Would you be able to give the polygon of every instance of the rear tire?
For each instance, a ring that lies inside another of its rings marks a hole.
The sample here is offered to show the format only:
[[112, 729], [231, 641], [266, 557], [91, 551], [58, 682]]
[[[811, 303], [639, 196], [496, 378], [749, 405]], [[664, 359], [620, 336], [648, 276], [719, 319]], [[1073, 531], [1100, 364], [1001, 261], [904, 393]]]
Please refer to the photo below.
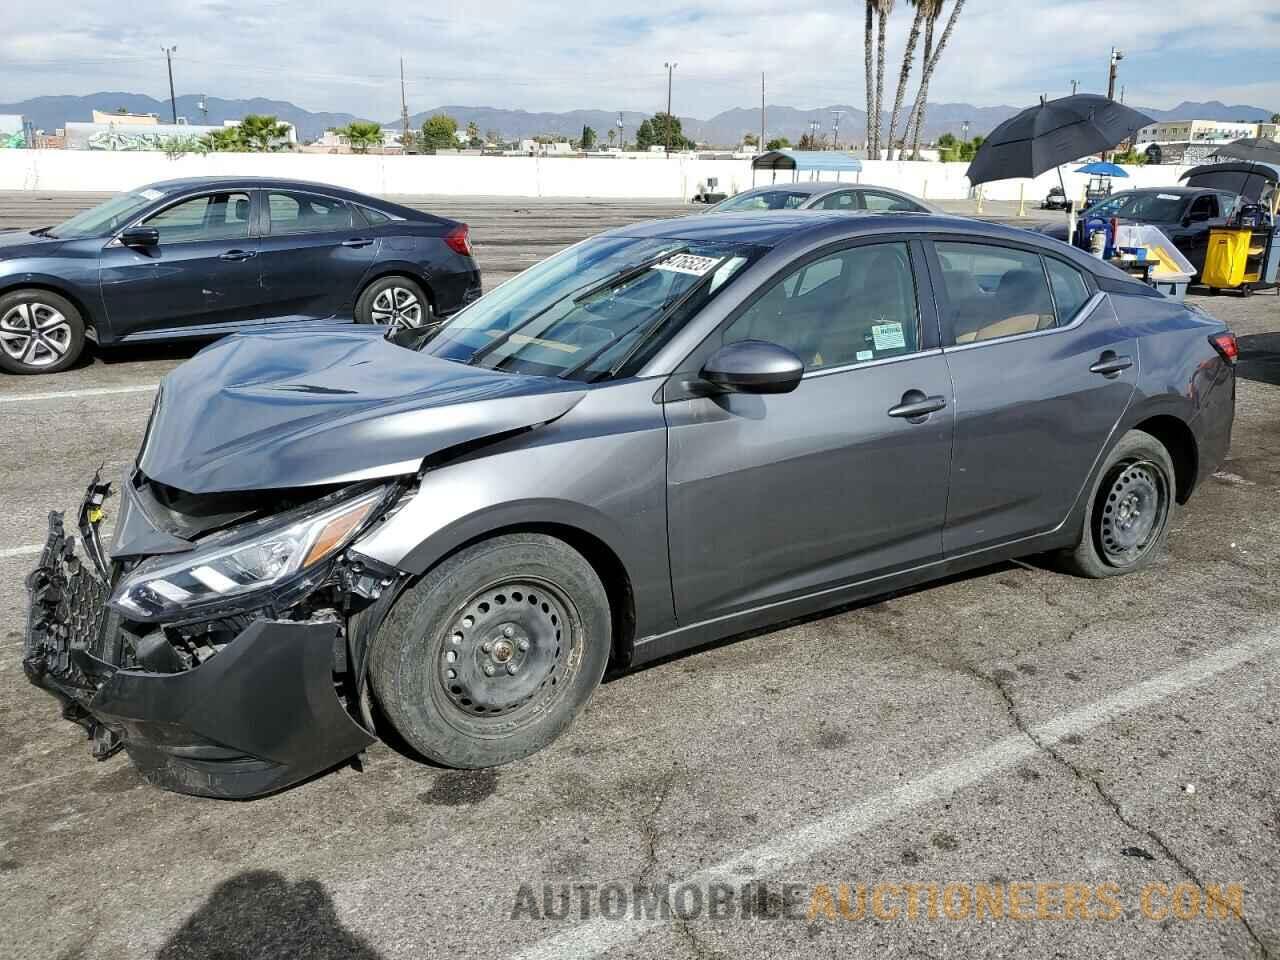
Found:
[[21, 289], [0, 296], [0, 368], [10, 373], [27, 375], [56, 373], [68, 368], [76, 362], [85, 347], [85, 324], [79, 310], [64, 297], [43, 289]]
[[407, 743], [429, 759], [451, 767], [478, 768], [500, 765], [529, 756], [555, 740], [586, 705], [603, 675], [611, 645], [610, 608], [605, 588], [586, 558], [561, 540], [540, 534], [521, 533], [499, 536], [464, 549], [428, 573], [400, 598], [374, 642], [370, 666], [372, 686], [386, 715]]
[[1069, 572], [1088, 578], [1104, 578], [1134, 572], [1150, 564], [1164, 549], [1169, 527], [1176, 511], [1174, 470], [1171, 458], [1163, 445], [1151, 435], [1134, 429], [1123, 437], [1108, 456], [1091, 493], [1080, 540], [1074, 548], [1060, 555], [1061, 565]]
[[390, 276], [376, 279], [362, 292], [356, 303], [355, 316], [357, 322], [409, 328], [423, 327], [435, 321], [430, 301], [420, 284], [406, 276]]

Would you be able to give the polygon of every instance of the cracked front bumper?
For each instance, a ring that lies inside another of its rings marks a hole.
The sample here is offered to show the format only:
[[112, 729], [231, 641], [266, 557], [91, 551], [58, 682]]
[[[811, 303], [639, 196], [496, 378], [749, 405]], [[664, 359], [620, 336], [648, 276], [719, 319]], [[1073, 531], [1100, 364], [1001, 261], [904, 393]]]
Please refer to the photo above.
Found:
[[61, 514], [51, 514], [48, 544], [28, 581], [31, 602], [24, 653], [24, 669], [30, 681], [53, 694], [63, 705], [63, 716], [84, 726], [94, 740], [94, 754], [103, 759], [122, 746], [148, 782], [181, 793], [228, 798], [247, 798], [270, 793], [320, 773], [366, 748], [374, 739], [348, 715], [335, 687], [334, 654], [339, 625], [325, 621], [254, 620], [216, 655], [187, 671], [160, 674], [130, 667], [120, 619], [106, 608], [107, 588], [76, 556], [73, 540], [63, 533]]

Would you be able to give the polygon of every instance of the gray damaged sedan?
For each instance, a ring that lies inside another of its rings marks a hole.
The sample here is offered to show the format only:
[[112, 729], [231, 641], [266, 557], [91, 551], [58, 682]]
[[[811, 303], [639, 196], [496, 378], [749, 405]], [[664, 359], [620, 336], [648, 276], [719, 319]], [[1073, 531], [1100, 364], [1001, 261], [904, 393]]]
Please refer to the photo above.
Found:
[[[176, 791], [225, 797], [261, 796], [319, 773], [361, 752], [389, 725], [415, 750], [437, 763], [476, 768], [522, 759], [557, 739], [587, 702], [603, 674], [751, 629], [1023, 554], [1053, 554], [1066, 569], [1091, 578], [1134, 572], [1158, 556], [1174, 512], [1226, 455], [1234, 415], [1236, 341], [1223, 324], [1057, 242], [1015, 229], [937, 215], [776, 213], [684, 218], [618, 229], [576, 245], [508, 282], [442, 325], [385, 336], [379, 328], [336, 325], [232, 336], [206, 349], [163, 380], [137, 461], [117, 490], [94, 478], [72, 531], [53, 513], [47, 548], [33, 574], [24, 668], [88, 733], [99, 758], [123, 748], [151, 782]], [[98, 540], [104, 508], [116, 514], [109, 552]]]

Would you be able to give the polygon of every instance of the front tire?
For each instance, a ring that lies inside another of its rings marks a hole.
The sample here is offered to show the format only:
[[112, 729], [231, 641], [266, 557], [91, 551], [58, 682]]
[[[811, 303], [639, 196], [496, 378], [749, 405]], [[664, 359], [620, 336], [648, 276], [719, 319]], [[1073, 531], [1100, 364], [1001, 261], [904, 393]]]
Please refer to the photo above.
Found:
[[356, 322], [401, 327], [410, 329], [429, 325], [435, 320], [429, 299], [420, 285], [411, 278], [403, 276], [382, 277], [371, 283], [358, 298], [355, 311]]
[[451, 767], [482, 769], [527, 757], [555, 740], [586, 705], [604, 673], [611, 645], [610, 608], [604, 585], [585, 558], [562, 540], [540, 534], [522, 533], [495, 537], [462, 550], [425, 575], [400, 598], [375, 640], [370, 665], [371, 682], [384, 712], [404, 739], [426, 758]]
[[15, 290], [0, 297], [0, 369], [17, 374], [51, 374], [67, 369], [78, 359], [85, 346], [85, 324], [79, 310], [64, 297], [43, 289]]
[[1063, 564], [1069, 572], [1089, 578], [1101, 578], [1131, 573], [1146, 566], [1163, 551], [1175, 509], [1175, 472], [1168, 451], [1156, 438], [1140, 430], [1133, 430], [1124, 435], [1106, 459], [1092, 492], [1080, 540], [1073, 549], [1063, 554]]

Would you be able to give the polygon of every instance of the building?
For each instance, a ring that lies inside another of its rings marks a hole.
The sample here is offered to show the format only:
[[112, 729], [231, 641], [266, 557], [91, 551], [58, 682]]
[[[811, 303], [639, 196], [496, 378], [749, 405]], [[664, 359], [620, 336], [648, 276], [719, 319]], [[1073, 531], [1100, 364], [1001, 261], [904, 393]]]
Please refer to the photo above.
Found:
[[549, 143], [543, 143], [533, 139], [526, 138], [519, 141], [518, 153], [533, 156], [569, 155], [575, 152], [572, 145], [567, 141], [557, 141]]
[[1148, 143], [1198, 142], [1203, 141], [1224, 143], [1243, 138], [1259, 137], [1259, 124], [1255, 122], [1190, 119], [1158, 122], [1139, 129], [1135, 138], [1135, 147], [1140, 150]]
[[107, 124], [145, 126], [155, 126], [160, 124], [157, 114], [135, 114], [124, 112], [111, 112], [101, 111], [94, 109], [92, 113], [92, 124]]
[[[119, 121], [122, 115], [100, 114], [110, 119], [106, 122], [68, 122], [65, 126], [65, 145], [67, 149], [111, 151], [163, 151], [171, 147], [176, 139], [196, 138], [238, 126], [239, 120], [225, 121], [220, 125], [203, 125], [189, 124], [181, 117], [179, 124], [161, 123], [152, 116], [151, 122], [135, 122], [129, 119]], [[286, 124], [287, 134], [275, 147], [289, 148], [297, 144], [296, 129], [290, 124]]]
[[1147, 164], [1169, 164], [1198, 165], [1208, 162], [1221, 143], [1209, 141], [1192, 142], [1188, 141], [1179, 141], [1175, 142], [1149, 143], [1137, 148], [1146, 156]]

